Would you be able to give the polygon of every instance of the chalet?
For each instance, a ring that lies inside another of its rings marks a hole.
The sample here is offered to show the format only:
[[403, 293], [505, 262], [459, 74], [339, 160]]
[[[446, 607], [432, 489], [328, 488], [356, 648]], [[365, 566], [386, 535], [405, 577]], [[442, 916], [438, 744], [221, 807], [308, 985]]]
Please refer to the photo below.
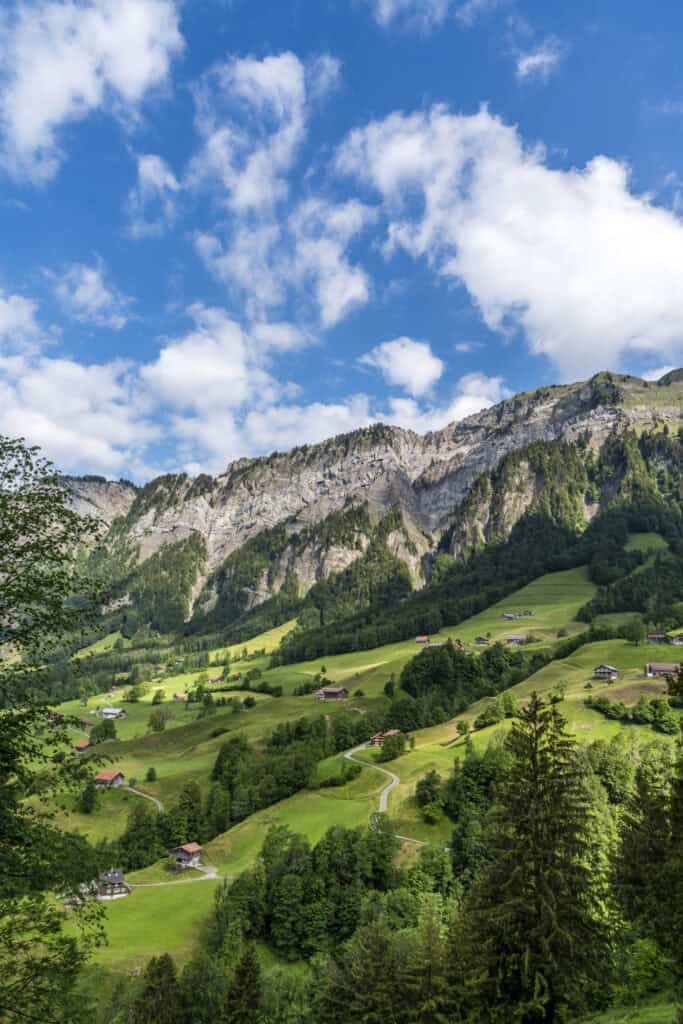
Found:
[[370, 746], [382, 747], [386, 738], [400, 735], [402, 730], [392, 729], [384, 733], [379, 733], [372, 736], [369, 742]]
[[186, 700], [186, 695], [182, 693], [174, 693], [173, 696], [173, 700], [177, 702]]
[[202, 846], [194, 841], [177, 847], [172, 850], [170, 855], [177, 870], [184, 870], [190, 868], [194, 868], [199, 867], [202, 849]]
[[111, 707], [105, 707], [99, 713], [100, 717], [106, 720], [126, 719], [127, 715], [126, 711], [122, 709]]
[[675, 635], [671, 639], [671, 643], [675, 646], [683, 646], [683, 633]]
[[98, 901], [105, 901], [117, 899], [124, 897], [130, 894], [132, 888], [125, 880], [122, 869], [110, 869], [110, 870], [100, 873], [96, 882], [95, 887]]
[[430, 642], [425, 645], [425, 649], [429, 650], [434, 649], [443, 648], [449, 645], [447, 641], [443, 641], [441, 642]]
[[619, 674], [618, 671], [614, 666], [602, 664], [595, 668], [593, 674], [594, 678], [602, 680], [613, 681], [617, 679]]
[[124, 774], [119, 770], [103, 770], [98, 772], [95, 778], [95, 784], [97, 788], [117, 788], [123, 785], [125, 781]]
[[316, 698], [321, 701], [345, 700], [348, 699], [349, 694], [347, 689], [343, 687], [333, 686], [326, 686], [317, 690], [315, 693]]
[[419, 644], [425, 644], [429, 643], [430, 637], [426, 635], [419, 635], [415, 637], [415, 642]]
[[665, 678], [669, 676], [674, 676], [678, 674], [680, 667], [680, 663], [647, 663], [645, 666], [645, 676], [649, 678]]
[[503, 613], [501, 617], [505, 620], [514, 620], [518, 618], [518, 616], [516, 613], [508, 612], [507, 613]]
[[669, 637], [666, 633], [660, 632], [652, 632], [647, 635], [647, 642], [651, 644], [667, 644], [671, 642]]
[[505, 641], [507, 645], [514, 646], [520, 646], [524, 644], [528, 641], [528, 636], [521, 634], [512, 634], [505, 637]]
[[484, 636], [476, 636], [474, 642], [477, 646], [486, 646], [490, 644], [490, 640]]
[[74, 750], [78, 753], [82, 753], [90, 747], [90, 743], [88, 739], [81, 739], [74, 744]]

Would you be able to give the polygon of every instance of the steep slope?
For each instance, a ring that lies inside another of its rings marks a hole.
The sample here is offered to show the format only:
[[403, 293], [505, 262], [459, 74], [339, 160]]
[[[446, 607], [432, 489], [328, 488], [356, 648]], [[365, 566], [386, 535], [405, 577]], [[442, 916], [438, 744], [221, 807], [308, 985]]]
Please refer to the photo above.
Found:
[[[658, 383], [603, 373], [586, 382], [525, 393], [424, 437], [400, 428], [378, 425], [285, 453], [233, 462], [221, 477], [174, 475], [160, 477], [136, 491], [129, 485], [82, 479], [72, 484], [78, 508], [97, 509], [119, 540], [123, 536], [141, 563], [166, 546], [199, 534], [206, 547], [205, 569], [192, 590], [205, 614], [235, 582], [240, 595], [230, 614], [238, 615], [286, 589], [301, 596], [322, 579], [347, 570], [366, 551], [376, 524], [394, 508], [400, 511], [400, 528], [384, 542], [407, 567], [414, 587], [425, 584], [430, 560], [423, 557], [441, 545], [457, 556], [489, 542], [504, 540], [525, 512], [548, 508], [556, 518], [580, 528], [608, 501], [615, 485], [606, 481], [591, 492], [584, 464], [620, 436], [679, 424], [683, 386], [675, 372]], [[324, 526], [362, 506], [367, 521], [337, 535]], [[571, 496], [552, 489], [563, 475], [572, 479]], [[543, 445], [562, 441], [565, 449], [551, 458]]]

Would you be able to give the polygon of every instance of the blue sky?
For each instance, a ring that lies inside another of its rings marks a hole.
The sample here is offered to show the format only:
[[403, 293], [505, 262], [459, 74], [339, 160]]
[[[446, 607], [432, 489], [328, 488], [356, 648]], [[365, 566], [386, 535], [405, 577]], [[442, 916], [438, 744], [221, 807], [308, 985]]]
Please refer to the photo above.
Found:
[[680, 363], [683, 346], [683, 81], [679, 58], [683, 8], [670, 0], [652, 7], [636, 0], [552, 4], [519, 0], [176, 0], [21, 0], [2, 5], [0, 21], [0, 433], [27, 436], [66, 470], [144, 479], [164, 471], [221, 472], [231, 460], [313, 441], [383, 419], [424, 433], [519, 391], [611, 369], [654, 377]]

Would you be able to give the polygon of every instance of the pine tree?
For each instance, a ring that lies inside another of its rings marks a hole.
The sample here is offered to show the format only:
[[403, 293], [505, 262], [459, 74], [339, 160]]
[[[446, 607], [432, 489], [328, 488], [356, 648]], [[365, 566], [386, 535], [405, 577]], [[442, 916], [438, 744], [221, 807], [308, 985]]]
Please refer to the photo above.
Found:
[[499, 785], [489, 841], [494, 856], [470, 894], [466, 907], [466, 941], [472, 957], [467, 979], [474, 992], [475, 1016], [481, 1021], [527, 1024], [554, 1024], [564, 1019], [568, 1007], [579, 1007], [589, 989], [599, 982], [604, 986], [610, 976], [611, 958], [610, 926], [606, 909], [607, 888], [604, 868], [594, 854], [595, 835], [590, 804], [576, 754], [576, 745], [554, 700], [547, 703], [535, 693], [514, 722], [507, 743], [513, 761], [509, 772]]
[[676, 768], [672, 782], [671, 797], [671, 832], [670, 877], [671, 881], [670, 904], [673, 909], [673, 916], [671, 934], [676, 992], [678, 999], [678, 1024], [683, 1024], [683, 736], [678, 743]]
[[144, 972], [144, 987], [133, 1006], [131, 1014], [131, 1024], [182, 1024], [181, 996], [174, 962], [168, 953], [150, 960]]
[[261, 1000], [260, 973], [260, 967], [254, 946], [248, 945], [238, 964], [232, 981], [229, 988], [222, 1020], [224, 1024], [255, 1024], [259, 1020]]
[[410, 954], [406, 984], [411, 1024], [448, 1024], [452, 1019], [448, 1011], [449, 997], [446, 963], [445, 931], [441, 917], [441, 901], [435, 896], [426, 902], [419, 921], [415, 942]]

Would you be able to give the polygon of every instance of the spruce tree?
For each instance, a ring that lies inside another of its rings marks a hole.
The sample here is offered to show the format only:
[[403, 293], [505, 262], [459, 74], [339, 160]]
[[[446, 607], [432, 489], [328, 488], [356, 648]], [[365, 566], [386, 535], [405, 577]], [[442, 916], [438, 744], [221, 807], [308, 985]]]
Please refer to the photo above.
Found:
[[535, 693], [513, 725], [506, 744], [513, 760], [509, 771], [499, 784], [489, 839], [493, 860], [472, 890], [466, 905], [466, 941], [471, 957], [466, 980], [473, 993], [473, 1019], [504, 1024], [555, 1024], [565, 1019], [568, 1007], [579, 1008], [592, 987], [609, 982], [611, 962], [610, 928], [606, 906], [607, 895], [606, 874], [594, 849], [597, 835], [574, 741], [554, 699], [546, 702]]
[[408, 962], [406, 985], [411, 1024], [449, 1024], [452, 1019], [449, 1012], [449, 987], [447, 979], [445, 929], [442, 920], [441, 899], [432, 896], [426, 901], [418, 923], [417, 932]]
[[235, 973], [228, 991], [222, 1020], [224, 1024], [255, 1024], [259, 1021], [261, 1000], [260, 967], [254, 946], [250, 944], [246, 948], [236, 968]]
[[181, 995], [177, 977], [175, 964], [169, 953], [150, 959], [144, 973], [144, 986], [133, 1006], [131, 1014], [131, 1024], [181, 1024], [182, 1020]]

